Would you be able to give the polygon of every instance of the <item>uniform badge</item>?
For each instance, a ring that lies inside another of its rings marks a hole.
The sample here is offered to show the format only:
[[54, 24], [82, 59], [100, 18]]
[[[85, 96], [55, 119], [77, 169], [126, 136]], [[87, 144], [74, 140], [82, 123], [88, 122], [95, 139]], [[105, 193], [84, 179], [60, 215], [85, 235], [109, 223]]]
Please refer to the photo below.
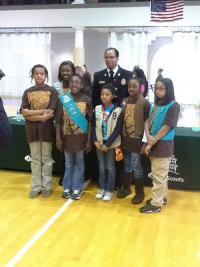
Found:
[[95, 110], [95, 114], [98, 116], [101, 114], [102, 110], [101, 111], [101, 106], [99, 105], [100, 106], [96, 106]]
[[117, 113], [115, 112], [113, 112], [113, 120], [115, 120], [117, 116]]
[[99, 81], [99, 84], [104, 84], [106, 82], [104, 81]]
[[121, 85], [126, 85], [126, 79], [122, 79], [121, 81]]

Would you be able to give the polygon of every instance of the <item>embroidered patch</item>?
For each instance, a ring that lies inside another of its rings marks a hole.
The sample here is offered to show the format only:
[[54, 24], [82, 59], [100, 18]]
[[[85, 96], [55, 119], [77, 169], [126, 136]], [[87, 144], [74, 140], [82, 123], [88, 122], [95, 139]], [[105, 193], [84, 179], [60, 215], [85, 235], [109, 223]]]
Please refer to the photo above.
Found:
[[101, 108], [102, 107], [96, 107], [95, 109], [95, 113], [97, 120], [101, 115], [101, 111], [102, 113]]
[[113, 112], [113, 120], [115, 120], [117, 116], [117, 113], [115, 112]]
[[100, 113], [102, 109], [101, 110], [101, 105], [95, 107], [95, 112]]
[[126, 79], [122, 79], [121, 81], [121, 85], [126, 85]]

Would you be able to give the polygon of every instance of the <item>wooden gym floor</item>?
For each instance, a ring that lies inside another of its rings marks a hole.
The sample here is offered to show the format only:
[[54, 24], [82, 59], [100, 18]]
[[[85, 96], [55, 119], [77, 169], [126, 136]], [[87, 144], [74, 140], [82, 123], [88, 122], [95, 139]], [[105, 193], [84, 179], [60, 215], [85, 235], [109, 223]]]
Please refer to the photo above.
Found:
[[[139, 214], [138, 209], [141, 205], [135, 206], [130, 203], [132, 195], [121, 200], [114, 197], [112, 201], [107, 203], [95, 199], [96, 188], [95, 184], [89, 184], [81, 200], [77, 201], [65, 200], [60, 197], [62, 189], [58, 184], [58, 177], [54, 178], [54, 193], [49, 199], [45, 199], [41, 196], [33, 200], [28, 198], [30, 178], [30, 173], [0, 171], [1, 184], [0, 189], [0, 266], [43, 267], [117, 267], [200, 267], [200, 192], [194, 192], [170, 190], [170, 201], [160, 214]], [[146, 199], [150, 197], [150, 188], [145, 188]]]

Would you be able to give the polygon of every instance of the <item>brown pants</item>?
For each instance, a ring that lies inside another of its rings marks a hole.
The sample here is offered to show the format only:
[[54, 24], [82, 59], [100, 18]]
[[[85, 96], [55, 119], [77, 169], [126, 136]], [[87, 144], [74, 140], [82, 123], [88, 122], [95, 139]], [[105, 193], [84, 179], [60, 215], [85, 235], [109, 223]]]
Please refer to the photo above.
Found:
[[163, 205], [163, 198], [167, 198], [168, 188], [168, 183], [167, 179], [171, 157], [167, 158], [162, 158], [152, 157], [150, 158], [151, 162], [151, 167], [153, 178], [152, 197], [151, 204], [155, 206], [160, 207]]

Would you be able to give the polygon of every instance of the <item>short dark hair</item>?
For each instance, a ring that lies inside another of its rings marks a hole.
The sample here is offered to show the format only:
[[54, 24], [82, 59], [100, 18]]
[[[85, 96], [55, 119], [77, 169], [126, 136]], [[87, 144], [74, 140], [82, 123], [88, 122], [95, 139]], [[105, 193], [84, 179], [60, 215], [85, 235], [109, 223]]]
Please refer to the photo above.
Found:
[[[174, 90], [174, 86], [172, 80], [169, 78], [159, 78], [156, 82], [155, 86], [155, 90], [156, 90], [156, 86], [157, 82], [161, 82], [165, 85], [166, 89], [166, 95], [162, 102], [162, 105], [165, 105], [169, 103], [173, 100], [175, 100]], [[155, 103], [157, 103], [161, 100], [156, 96], [156, 92], [155, 94]]]
[[115, 55], [118, 59], [119, 55], [119, 51], [115, 48], [110, 47], [106, 49], [105, 48], [104, 55], [105, 55], [107, 51], [112, 50], [116, 51], [115, 52]]
[[73, 63], [74, 62], [68, 61], [63, 61], [60, 65], [58, 71], [58, 80], [61, 82], [63, 79], [61, 73], [61, 69], [63, 65], [69, 65], [71, 67], [72, 71], [72, 75], [75, 75], [76, 72], [75, 67]]
[[104, 89], [106, 89], [110, 90], [113, 95], [116, 95], [115, 87], [110, 83], [103, 85], [103, 88], [102, 86], [101, 91]]
[[44, 65], [40, 64], [35, 64], [37, 65], [34, 65], [30, 71], [29, 76], [30, 74], [31, 80], [32, 81], [33, 80], [34, 72], [36, 68], [43, 68], [44, 69], [47, 80], [48, 82], [48, 71], [46, 67]]

